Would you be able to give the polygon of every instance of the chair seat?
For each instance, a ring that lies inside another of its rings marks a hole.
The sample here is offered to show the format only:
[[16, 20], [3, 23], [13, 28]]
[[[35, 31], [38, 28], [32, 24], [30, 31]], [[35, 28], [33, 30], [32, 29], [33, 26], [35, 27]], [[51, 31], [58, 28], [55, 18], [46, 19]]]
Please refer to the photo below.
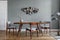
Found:
[[32, 32], [38, 30], [36, 27], [35, 30], [30, 30], [29, 28], [25, 28], [27, 29], [25, 30], [32, 31]]
[[6, 27], [9, 29], [16, 29], [16, 27]]
[[43, 29], [49, 29], [51, 27], [40, 27]]
[[[32, 28], [34, 29], [30, 29], [32, 30], [36, 30], [36, 28]], [[31, 28], [26, 28], [27, 30]]]

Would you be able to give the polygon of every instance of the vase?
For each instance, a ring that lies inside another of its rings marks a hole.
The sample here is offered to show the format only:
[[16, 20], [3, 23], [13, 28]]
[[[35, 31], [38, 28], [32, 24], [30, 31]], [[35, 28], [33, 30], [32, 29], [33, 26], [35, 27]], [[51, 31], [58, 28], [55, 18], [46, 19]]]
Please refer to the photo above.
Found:
[[21, 19], [20, 22], [23, 22], [23, 19]]

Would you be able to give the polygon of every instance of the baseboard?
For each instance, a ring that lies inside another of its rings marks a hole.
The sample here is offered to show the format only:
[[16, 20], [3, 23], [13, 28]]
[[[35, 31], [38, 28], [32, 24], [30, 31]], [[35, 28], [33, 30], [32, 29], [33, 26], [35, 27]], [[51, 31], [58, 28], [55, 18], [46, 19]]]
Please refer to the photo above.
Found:
[[57, 32], [59, 30], [57, 29], [50, 29], [51, 32]]
[[0, 30], [0, 32], [5, 32], [7, 30]]

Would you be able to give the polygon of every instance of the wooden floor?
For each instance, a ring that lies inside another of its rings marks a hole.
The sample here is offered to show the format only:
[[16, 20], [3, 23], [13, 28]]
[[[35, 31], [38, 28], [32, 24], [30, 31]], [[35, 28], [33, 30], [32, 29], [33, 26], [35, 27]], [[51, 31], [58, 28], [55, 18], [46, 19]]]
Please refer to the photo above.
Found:
[[29, 32], [28, 35], [26, 38], [25, 32], [21, 32], [21, 33], [22, 34], [17, 37], [16, 33], [17, 34], [16, 32], [14, 35], [11, 33], [9, 35], [9, 32], [6, 36], [6, 33], [4, 31], [0, 31], [0, 40], [55, 40], [57, 39], [55, 39], [51, 36], [47, 34], [44, 34], [43, 37], [40, 33], [38, 38], [36, 35], [36, 33], [33, 33], [32, 39], [30, 39]]

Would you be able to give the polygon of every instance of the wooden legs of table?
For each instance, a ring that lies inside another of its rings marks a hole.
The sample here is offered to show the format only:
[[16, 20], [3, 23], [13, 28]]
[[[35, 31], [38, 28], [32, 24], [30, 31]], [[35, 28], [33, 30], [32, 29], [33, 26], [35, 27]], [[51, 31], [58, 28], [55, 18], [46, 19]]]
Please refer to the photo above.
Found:
[[27, 27], [26, 29], [26, 37], [27, 35]]
[[[38, 24], [37, 25], [37, 30], [38, 28], [39, 30]], [[38, 30], [37, 31], [37, 38], [38, 36]]]
[[21, 24], [19, 25], [19, 29], [17, 35], [18, 37], [19, 33], [20, 31], [21, 33], [21, 29], [23, 24]]
[[18, 37], [19, 33], [20, 31], [21, 33], [21, 30], [19, 28], [17, 35]]
[[32, 40], [32, 27], [31, 29], [32, 25], [30, 23], [30, 37]]

